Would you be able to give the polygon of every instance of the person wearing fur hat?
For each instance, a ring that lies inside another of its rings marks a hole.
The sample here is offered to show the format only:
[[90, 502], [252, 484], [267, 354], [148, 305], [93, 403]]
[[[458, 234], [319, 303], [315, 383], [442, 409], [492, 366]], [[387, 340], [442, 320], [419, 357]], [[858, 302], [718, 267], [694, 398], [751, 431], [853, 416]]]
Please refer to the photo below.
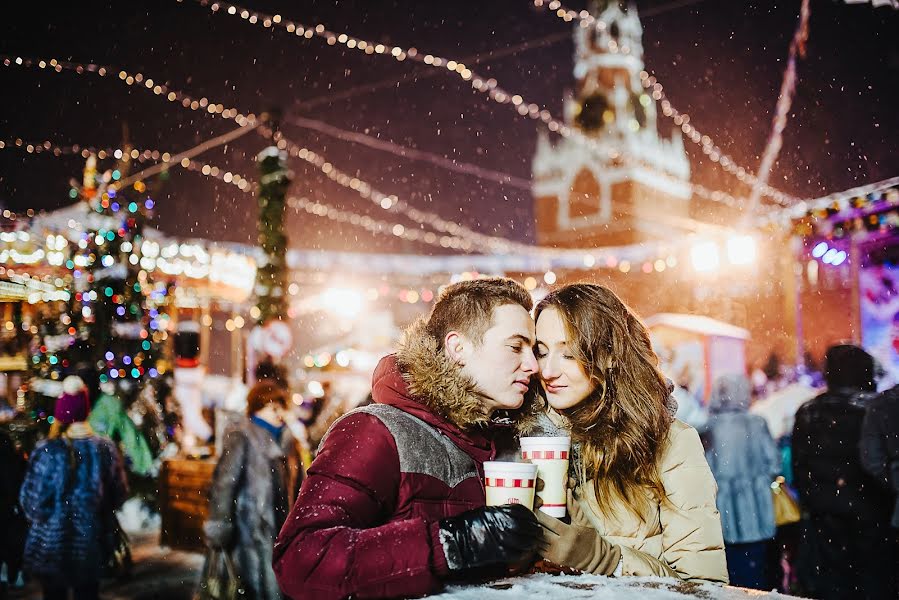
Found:
[[877, 480], [864, 471], [859, 454], [862, 426], [865, 413], [863, 398], [875, 392], [873, 357], [855, 345], [837, 345], [828, 349], [825, 358], [825, 378], [828, 390], [800, 407], [796, 414], [792, 438], [792, 462], [795, 486], [802, 506], [809, 514], [808, 531], [799, 560], [810, 567], [807, 574], [800, 567], [800, 579], [805, 593], [820, 598], [896, 598], [894, 546], [889, 526], [892, 500], [888, 490], [881, 488]]
[[56, 400], [49, 438], [37, 446], [30, 457], [27, 473], [20, 494], [20, 502], [30, 525], [25, 548], [25, 570], [42, 582], [45, 600], [68, 598], [68, 589], [74, 589], [74, 597], [83, 600], [98, 598], [99, 583], [103, 566], [109, 558], [115, 540], [114, 511], [122, 505], [127, 496], [127, 488], [122, 459], [116, 447], [110, 440], [94, 435], [87, 421], [90, 410], [90, 403], [86, 387], [80, 378], [72, 376], [64, 379], [62, 395]]
[[275, 544], [273, 565], [282, 591], [291, 598], [400, 597], [419, 596], [439, 591], [447, 580], [466, 580], [505, 571], [507, 567], [533, 556], [541, 529], [533, 513], [521, 505], [485, 506], [483, 463], [497, 457], [496, 413], [521, 407], [538, 364], [533, 354], [534, 324], [529, 314], [533, 301], [525, 288], [510, 279], [490, 278], [451, 284], [438, 297], [429, 316], [410, 327], [398, 352], [382, 359], [373, 375], [373, 403], [348, 413], [333, 424], [323, 440], [295, 504]]

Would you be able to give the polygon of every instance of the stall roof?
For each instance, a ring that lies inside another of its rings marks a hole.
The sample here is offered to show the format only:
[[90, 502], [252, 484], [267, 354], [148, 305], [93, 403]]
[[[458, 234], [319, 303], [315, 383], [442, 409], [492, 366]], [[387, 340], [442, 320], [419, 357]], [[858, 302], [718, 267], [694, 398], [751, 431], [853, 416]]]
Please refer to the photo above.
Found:
[[9, 281], [5, 279], [0, 279], [0, 302], [10, 302], [26, 300], [28, 296], [27, 287], [21, 284]]
[[705, 316], [674, 313], [658, 313], [644, 320], [645, 325], [650, 328], [664, 326], [710, 336], [738, 338], [745, 340], [751, 338], [748, 330]]

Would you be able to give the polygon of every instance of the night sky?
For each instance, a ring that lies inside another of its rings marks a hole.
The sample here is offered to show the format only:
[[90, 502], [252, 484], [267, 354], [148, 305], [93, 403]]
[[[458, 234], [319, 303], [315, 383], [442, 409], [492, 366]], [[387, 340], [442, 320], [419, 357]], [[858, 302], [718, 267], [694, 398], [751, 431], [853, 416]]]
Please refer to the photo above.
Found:
[[[273, 107], [282, 109], [284, 135], [326, 156], [335, 166], [409, 202], [488, 233], [534, 241], [531, 192], [353, 144], [297, 126], [293, 117], [302, 117], [529, 180], [538, 124], [476, 91], [458, 77], [417, 64], [328, 45], [318, 37], [308, 40], [203, 7], [191, 0], [146, 0], [129, 2], [89, 1], [62, 3], [21, 2], [5, 11], [0, 27], [0, 54], [97, 63], [141, 73], [178, 90], [256, 114]], [[780, 158], [771, 177], [771, 184], [798, 197], [813, 197], [899, 174], [899, 10], [813, 0], [808, 57], [799, 63], [799, 83]], [[669, 99], [738, 163], [756, 171], [767, 138], [789, 45], [797, 20], [800, 1], [692, 0], [641, 1], [646, 66], [664, 85]], [[320, 0], [300, 2], [249, 2], [246, 7], [378, 42], [389, 42], [449, 58], [457, 58], [561, 118], [563, 94], [573, 83], [571, 26], [526, 0], [478, 2], [394, 2]], [[0, 66], [0, 138], [106, 147], [119, 145], [127, 122], [133, 146], [176, 153], [236, 127], [233, 122], [192, 110], [112, 78]], [[170, 234], [244, 242], [255, 241], [255, 201], [231, 186], [197, 174], [175, 168], [157, 195], [156, 226]], [[16, 211], [52, 209], [68, 205], [69, 178], [80, 177], [84, 159], [25, 154], [21, 149], [0, 149], [0, 205]], [[288, 223], [292, 247], [427, 252], [427, 247], [375, 237], [362, 230], [335, 229], [330, 221], [291, 211]], [[341, 208], [409, 224], [334, 183], [296, 159], [293, 193], [322, 199]], [[255, 179], [254, 155], [267, 144], [261, 136], [251, 134], [199, 157], [221, 167]], [[747, 191], [687, 142], [694, 182], [739, 194]], [[667, 134], [673, 123], [660, 115], [661, 130]]]

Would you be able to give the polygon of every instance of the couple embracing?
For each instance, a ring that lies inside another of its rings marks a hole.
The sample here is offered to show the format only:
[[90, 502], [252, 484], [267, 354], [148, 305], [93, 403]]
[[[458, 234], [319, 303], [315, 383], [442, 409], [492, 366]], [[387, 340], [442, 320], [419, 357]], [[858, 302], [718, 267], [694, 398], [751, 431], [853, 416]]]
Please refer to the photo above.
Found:
[[[445, 583], [499, 577], [539, 556], [563, 567], [604, 575], [650, 575], [727, 582], [722, 530], [715, 502], [716, 486], [696, 431], [673, 418], [667, 382], [658, 369], [646, 329], [630, 309], [607, 288], [586, 283], [561, 287], [539, 302], [531, 319], [532, 300], [526, 288], [510, 279], [494, 278], [455, 283], [442, 291], [429, 316], [410, 327], [398, 352], [382, 359], [373, 376], [373, 404], [350, 412], [331, 426], [276, 543], [273, 564], [282, 591], [292, 598], [319, 598], [419, 596], [439, 591]], [[570, 524], [518, 505], [485, 506], [483, 463], [510, 451], [517, 436], [549, 431], [571, 436], [574, 446], [571, 473], [577, 484], [569, 499]]]

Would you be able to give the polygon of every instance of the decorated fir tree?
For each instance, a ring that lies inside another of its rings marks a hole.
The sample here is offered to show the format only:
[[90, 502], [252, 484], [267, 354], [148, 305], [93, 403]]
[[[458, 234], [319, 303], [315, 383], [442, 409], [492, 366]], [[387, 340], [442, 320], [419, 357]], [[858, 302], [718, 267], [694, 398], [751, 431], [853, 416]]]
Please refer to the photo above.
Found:
[[83, 306], [89, 309], [92, 320], [91, 341], [100, 382], [113, 381], [120, 398], [131, 398], [145, 380], [158, 375], [156, 364], [162, 339], [160, 324], [160, 307], [165, 301], [165, 290], [154, 287], [148, 272], [141, 267], [141, 250], [144, 240], [142, 233], [144, 223], [153, 205], [152, 199], [133, 200], [111, 189], [101, 195], [93, 208], [98, 213], [108, 218], [108, 225], [88, 234], [88, 251], [92, 259], [86, 274], [88, 289], [82, 296]]
[[260, 172], [258, 199], [259, 207], [258, 240], [264, 254], [264, 263], [257, 268], [256, 294], [259, 311], [258, 323], [263, 326], [272, 321], [286, 319], [287, 307], [287, 238], [284, 231], [286, 193], [294, 174], [287, 168], [285, 153], [275, 147], [268, 147], [257, 156]]
[[146, 189], [140, 181], [127, 191], [130, 197], [108, 185], [123, 176], [119, 169], [97, 176], [95, 159], [91, 157], [85, 170], [83, 186], [73, 188], [73, 196], [80, 198], [86, 205], [83, 230], [69, 232], [69, 255], [65, 261], [63, 278], [70, 293], [68, 301], [46, 306], [37, 320], [38, 333], [32, 352], [32, 389], [45, 397], [55, 398], [61, 381], [69, 374], [80, 374], [95, 391], [98, 384], [111, 383], [117, 396], [126, 402], [133, 398], [147, 380], [159, 374], [156, 364], [165, 335], [162, 325], [162, 313], [170, 289], [153, 283], [149, 270], [142, 265], [143, 227], [153, 207], [153, 200], [143, 195]]

